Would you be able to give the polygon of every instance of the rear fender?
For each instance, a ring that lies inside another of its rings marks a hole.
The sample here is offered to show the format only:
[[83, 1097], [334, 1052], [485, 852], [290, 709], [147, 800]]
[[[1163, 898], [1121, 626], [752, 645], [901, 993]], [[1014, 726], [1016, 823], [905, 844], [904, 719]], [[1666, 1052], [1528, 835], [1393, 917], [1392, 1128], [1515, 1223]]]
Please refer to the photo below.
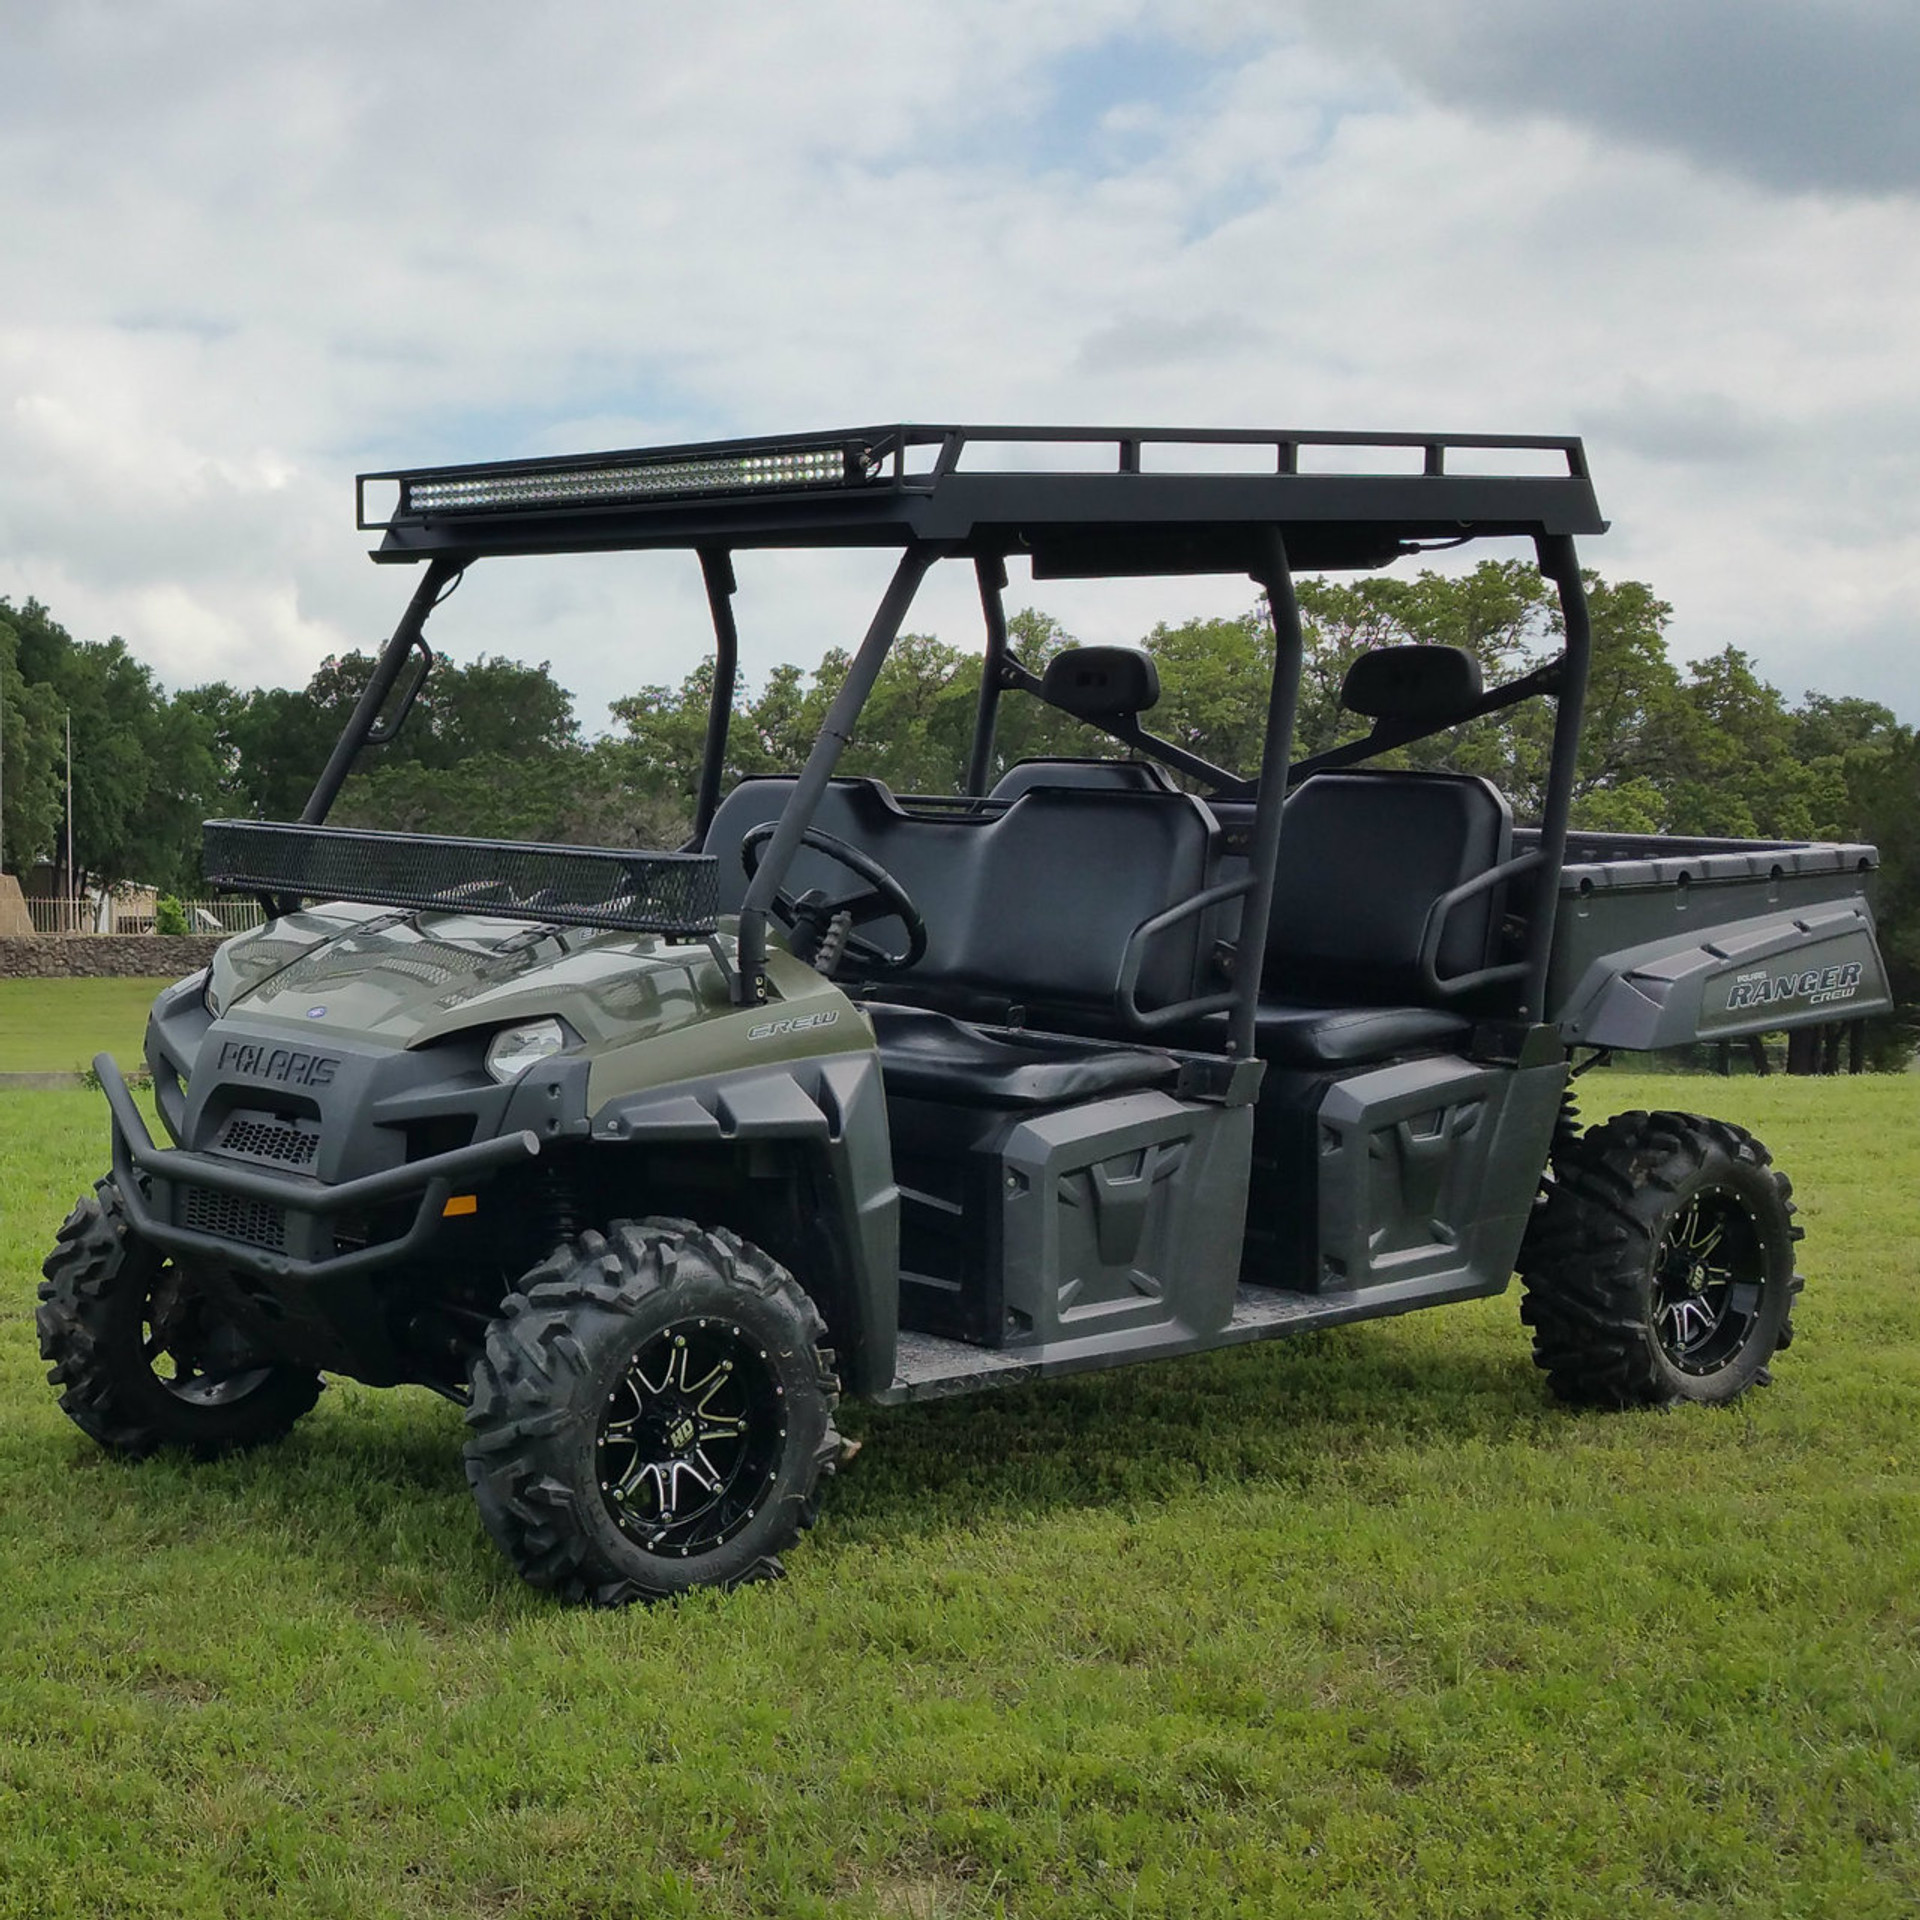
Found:
[[1698, 931], [1601, 955], [1592, 962], [1555, 1021], [1568, 1043], [1641, 1051], [1884, 1013], [1893, 1005], [1869, 907], [1861, 900], [1794, 912], [1784, 911], [1723, 925], [1703, 939]]

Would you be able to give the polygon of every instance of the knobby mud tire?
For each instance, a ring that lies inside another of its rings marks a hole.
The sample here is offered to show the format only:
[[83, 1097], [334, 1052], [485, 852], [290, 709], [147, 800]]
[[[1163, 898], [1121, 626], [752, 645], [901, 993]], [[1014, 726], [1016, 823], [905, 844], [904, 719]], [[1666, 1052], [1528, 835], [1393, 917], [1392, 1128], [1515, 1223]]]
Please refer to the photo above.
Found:
[[[648, 1217], [564, 1241], [505, 1301], [473, 1369], [466, 1470], [484, 1525], [524, 1578], [569, 1600], [607, 1607], [670, 1597], [700, 1587], [728, 1588], [781, 1575], [780, 1555], [814, 1522], [820, 1483], [840, 1459], [842, 1443], [832, 1424], [839, 1388], [818, 1309], [794, 1278], [767, 1255], [727, 1230]], [[741, 1396], [724, 1402], [727, 1423], [741, 1428], [738, 1444], [720, 1427], [723, 1457], [741, 1465], [738, 1487], [714, 1501], [707, 1540], [693, 1521], [648, 1536], [615, 1480], [671, 1472], [673, 1457], [642, 1466], [646, 1451], [668, 1455], [685, 1427], [662, 1408], [673, 1393], [698, 1416], [697, 1391], [720, 1370], [689, 1382], [690, 1360], [672, 1380], [673, 1345], [717, 1341], [711, 1353], [738, 1356]], [[619, 1441], [647, 1420], [652, 1441]], [[667, 1373], [664, 1387], [648, 1379], [648, 1368]]]
[[[101, 1446], [126, 1458], [141, 1458], [170, 1445], [207, 1459], [277, 1441], [314, 1405], [323, 1387], [318, 1373], [269, 1362], [234, 1367], [223, 1377], [163, 1379], [154, 1372], [149, 1315], [157, 1294], [199, 1309], [190, 1276], [177, 1273], [163, 1253], [132, 1234], [116, 1182], [108, 1177], [79, 1202], [58, 1231], [55, 1247], [44, 1263], [36, 1317], [40, 1349], [64, 1411]], [[232, 1341], [232, 1330], [215, 1324], [210, 1331]]]
[[[1727, 1402], [1770, 1378], [1769, 1359], [1792, 1342], [1792, 1308], [1803, 1284], [1794, 1266], [1794, 1248], [1804, 1232], [1795, 1222], [1791, 1186], [1760, 1142], [1730, 1123], [1674, 1112], [1629, 1112], [1563, 1141], [1554, 1154], [1549, 1191], [1522, 1252], [1522, 1320], [1532, 1329], [1534, 1357], [1557, 1397], [1575, 1405], [1617, 1408]], [[1699, 1309], [1689, 1306], [1676, 1272], [1686, 1264], [1684, 1235], [1705, 1217], [1721, 1223], [1739, 1275], [1724, 1291], [1710, 1284]], [[1676, 1337], [1676, 1302], [1703, 1331], [1690, 1352]], [[1757, 1286], [1750, 1313], [1735, 1314], [1730, 1305]], [[1717, 1324], [1710, 1308], [1717, 1290], [1725, 1309]]]

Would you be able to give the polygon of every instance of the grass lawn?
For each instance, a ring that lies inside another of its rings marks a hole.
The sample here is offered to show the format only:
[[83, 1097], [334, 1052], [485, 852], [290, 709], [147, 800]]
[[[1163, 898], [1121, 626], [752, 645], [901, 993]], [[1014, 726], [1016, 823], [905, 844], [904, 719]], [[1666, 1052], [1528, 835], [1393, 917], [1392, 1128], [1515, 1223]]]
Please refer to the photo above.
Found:
[[171, 983], [171, 977], [0, 980], [0, 1073], [84, 1071], [98, 1051], [107, 1050], [123, 1068], [140, 1065], [148, 1011], [160, 987]]
[[423, 1394], [335, 1386], [284, 1446], [217, 1466], [114, 1464], [59, 1415], [33, 1348], [34, 1270], [63, 1208], [103, 1159], [102, 1108], [84, 1093], [0, 1093], [0, 1915], [627, 1916], [1540, 1916], [1911, 1916], [1920, 1896], [1920, 1081], [1652, 1081], [1606, 1072], [1585, 1080], [1590, 1114], [1649, 1103], [1711, 1108], [1760, 1131], [1795, 1178], [1808, 1230], [1799, 1336], [1774, 1385], [1726, 1411], [1574, 1416], [1546, 1401], [1510, 1297], [1185, 1362], [916, 1409], [849, 1409], [843, 1424], [867, 1442], [784, 1584], [619, 1616], [567, 1611], [523, 1587], [488, 1545], [463, 1490], [458, 1411]]

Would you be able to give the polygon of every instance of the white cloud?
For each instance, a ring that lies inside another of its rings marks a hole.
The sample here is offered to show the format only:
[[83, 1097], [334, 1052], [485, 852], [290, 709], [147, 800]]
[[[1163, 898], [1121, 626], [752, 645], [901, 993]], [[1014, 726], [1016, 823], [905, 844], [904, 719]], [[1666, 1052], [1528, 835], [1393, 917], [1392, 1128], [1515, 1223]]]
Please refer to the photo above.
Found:
[[[9, 297], [0, 313], [0, 592], [37, 594], [79, 633], [120, 632], [169, 679], [302, 680], [324, 650], [369, 642], [397, 613], [410, 581], [367, 565], [349, 519], [354, 468], [912, 417], [1584, 431], [1613, 533], [1586, 553], [1605, 573], [1640, 573], [1675, 603], [1678, 652], [1745, 644], [1781, 685], [1873, 694], [1920, 719], [1920, 695], [1894, 640], [1919, 589], [1911, 319], [1920, 290], [1920, 215], [1911, 199], [1783, 193], [1598, 110], [1519, 118], [1408, 69], [1437, 99], [1408, 91], [1374, 34], [1273, 24], [1265, 9], [1141, 0], [765, 6], [295, 6], [184, 0], [144, 7], [3, 8], [14, 76], [0, 154]], [[435, 638], [553, 661], [587, 707], [643, 681], [679, 677], [704, 643], [702, 598], [692, 562], [478, 569]], [[742, 633], [755, 670], [858, 636], [883, 560], [742, 560]], [[1047, 596], [1089, 638], [1128, 637], [1161, 618], [1246, 604], [1244, 582], [1165, 582]], [[913, 623], [970, 635], [978, 614], [967, 578], [932, 586]]]
[[1292, 0], [1293, 10], [1336, 43], [1388, 61], [1438, 98], [1497, 116], [1568, 119], [1633, 142], [1659, 146], [1780, 190], [1910, 194], [1920, 187], [1920, 115], [1914, 110], [1913, 75], [1920, 70], [1920, 15], [1899, 0], [1608, 0], [1475, 0], [1471, 6], [1436, 7], [1423, 0]]

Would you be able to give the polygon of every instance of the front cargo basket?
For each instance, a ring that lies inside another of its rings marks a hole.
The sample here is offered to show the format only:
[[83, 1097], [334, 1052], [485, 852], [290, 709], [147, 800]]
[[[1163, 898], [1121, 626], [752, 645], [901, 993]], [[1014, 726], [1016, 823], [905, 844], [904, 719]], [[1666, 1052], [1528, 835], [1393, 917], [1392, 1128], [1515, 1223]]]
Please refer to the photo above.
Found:
[[208, 880], [215, 886], [291, 898], [334, 899], [439, 912], [488, 914], [551, 923], [694, 936], [713, 932], [718, 901], [717, 860], [711, 855], [560, 846], [229, 820], [203, 824], [203, 859]]

